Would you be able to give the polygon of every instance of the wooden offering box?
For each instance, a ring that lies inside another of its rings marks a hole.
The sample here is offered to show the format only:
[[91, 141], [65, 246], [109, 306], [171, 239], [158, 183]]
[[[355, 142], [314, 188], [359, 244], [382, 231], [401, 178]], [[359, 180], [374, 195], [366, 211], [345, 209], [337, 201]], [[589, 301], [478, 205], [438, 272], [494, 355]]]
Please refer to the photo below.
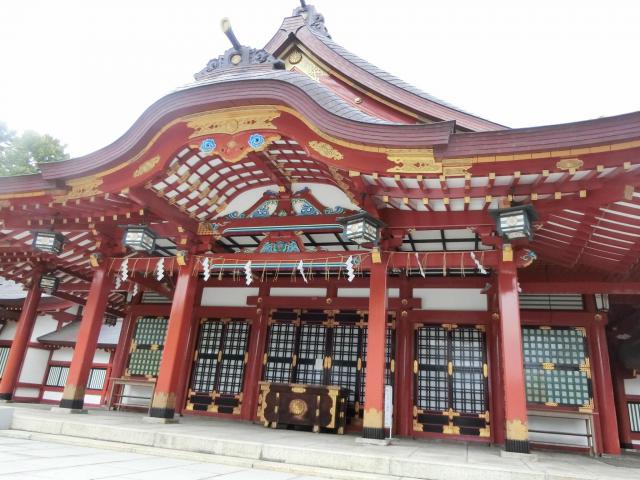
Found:
[[348, 390], [337, 386], [319, 385], [286, 384], [280, 383], [260, 382], [260, 395], [258, 413], [261, 422], [267, 427], [275, 428], [279, 425], [308, 426], [315, 432], [319, 432], [323, 429], [343, 435], [346, 419], [346, 410], [348, 394]]

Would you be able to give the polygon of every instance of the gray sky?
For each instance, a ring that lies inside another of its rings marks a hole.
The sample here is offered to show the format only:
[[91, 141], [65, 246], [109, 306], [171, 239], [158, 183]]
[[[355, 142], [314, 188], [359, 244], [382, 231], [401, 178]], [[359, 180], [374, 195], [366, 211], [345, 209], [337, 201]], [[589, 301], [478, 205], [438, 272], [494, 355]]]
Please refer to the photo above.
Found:
[[[319, 0], [311, 1], [324, 16], [332, 38], [357, 55], [428, 92], [467, 111], [512, 127], [561, 123], [640, 110], [640, 0], [545, 0], [529, 1], [507, 0], [421, 0]], [[0, 43], [2, 50], [0, 77], [0, 117], [14, 129], [31, 128], [60, 138], [74, 157], [108, 145], [126, 131], [148, 106], [171, 90], [191, 81], [193, 74], [230, 46], [219, 28], [220, 18], [228, 16], [241, 43], [261, 48], [276, 31], [281, 22], [299, 3], [295, 0], [152, 0], [71, 1], [4, 0], [0, 9]]]

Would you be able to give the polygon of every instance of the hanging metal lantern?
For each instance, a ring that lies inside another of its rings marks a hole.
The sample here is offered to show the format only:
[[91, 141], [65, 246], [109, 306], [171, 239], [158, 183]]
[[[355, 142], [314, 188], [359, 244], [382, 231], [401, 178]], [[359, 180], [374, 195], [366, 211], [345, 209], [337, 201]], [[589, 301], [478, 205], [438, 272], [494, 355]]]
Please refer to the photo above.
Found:
[[155, 248], [157, 236], [147, 225], [131, 225], [126, 227], [123, 241], [124, 245], [136, 251], [151, 253]]
[[343, 225], [343, 234], [350, 240], [359, 244], [369, 243], [377, 244], [380, 238], [381, 229], [386, 225], [363, 210], [357, 214], [339, 219], [338, 222]]
[[523, 205], [492, 210], [488, 213], [495, 219], [498, 233], [502, 236], [505, 241], [509, 242], [519, 239], [525, 239], [532, 240], [533, 236], [532, 226], [532, 222], [537, 219], [537, 214], [531, 204]]
[[610, 307], [608, 294], [595, 294], [595, 300], [597, 311], [608, 312]]
[[65, 238], [60, 232], [48, 231], [36, 231], [32, 233], [33, 237], [32, 245], [35, 249], [46, 252], [55, 254], [57, 255], [61, 253]]
[[55, 276], [51, 274], [45, 274], [40, 277], [39, 284], [40, 288], [46, 293], [52, 295], [57, 291], [59, 284], [59, 279]]

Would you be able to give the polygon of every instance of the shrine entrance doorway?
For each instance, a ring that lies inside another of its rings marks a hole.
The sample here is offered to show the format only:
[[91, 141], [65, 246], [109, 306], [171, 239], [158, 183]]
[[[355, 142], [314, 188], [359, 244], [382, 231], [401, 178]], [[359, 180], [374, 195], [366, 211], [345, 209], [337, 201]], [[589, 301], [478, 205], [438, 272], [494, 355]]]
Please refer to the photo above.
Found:
[[[366, 311], [354, 310], [322, 310], [274, 309], [270, 311], [269, 328], [265, 353], [262, 379], [267, 382], [301, 384], [336, 385], [349, 390], [347, 413], [347, 423], [358, 428], [362, 425], [364, 406], [368, 315]], [[394, 315], [390, 313], [387, 325], [386, 358], [386, 383], [393, 385], [395, 329]]]
[[202, 318], [200, 323], [189, 387], [187, 394], [186, 410], [190, 411], [239, 415], [241, 411], [243, 394], [242, 389], [248, 353], [247, 353], [250, 330], [250, 324], [246, 319], [238, 318]]
[[435, 326], [419, 326], [415, 329], [414, 392], [414, 416], [413, 427], [414, 431], [459, 436], [490, 437], [490, 422], [488, 388], [488, 374], [486, 344], [486, 337], [483, 326], [470, 327], [451, 324], [444, 324]]

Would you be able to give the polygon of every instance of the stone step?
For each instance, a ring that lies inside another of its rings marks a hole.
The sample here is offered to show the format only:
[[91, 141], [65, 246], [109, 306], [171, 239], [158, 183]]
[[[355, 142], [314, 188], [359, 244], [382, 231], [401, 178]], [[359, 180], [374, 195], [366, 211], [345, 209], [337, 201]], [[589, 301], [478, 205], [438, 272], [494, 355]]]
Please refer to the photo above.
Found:
[[132, 453], [134, 453], [199, 462], [213, 463], [240, 467], [274, 471], [299, 475], [319, 476], [339, 480], [420, 480], [407, 478], [400, 479], [399, 477], [339, 470], [295, 464], [290, 464], [260, 460], [253, 460], [234, 457], [201, 453], [183, 450], [168, 449], [118, 442], [91, 439], [55, 434], [36, 433], [18, 430], [0, 430], [0, 437], [14, 438], [27, 440], [44, 441], [70, 445]]
[[[430, 446], [405, 440], [401, 446], [356, 445], [355, 438], [314, 436], [315, 443], [305, 443], [306, 434], [292, 436], [291, 443], [270, 442], [270, 433], [239, 422], [237, 430], [231, 425], [222, 423], [203, 429], [202, 424], [154, 425], [144, 423], [139, 416], [117, 417], [98, 414], [74, 416], [17, 409], [11, 422], [11, 430], [1, 433], [5, 435], [27, 435], [34, 439], [38, 438], [87, 446], [91, 445], [134, 452], [265, 469], [308, 475], [312, 474], [341, 479], [402, 480], [420, 479], [425, 480], [580, 480], [638, 478], [631, 469], [615, 469], [598, 463], [597, 468], [602, 470], [596, 475], [581, 468], [572, 469], [565, 459], [554, 463], [552, 458], [545, 455], [543, 460], [529, 462], [526, 458], [520, 459], [503, 458], [489, 447], [481, 457], [465, 458], [465, 445], [450, 446], [463, 454], [459, 457], [428, 454]], [[571, 461], [593, 462], [594, 460], [576, 456]], [[243, 431], [245, 435], [231, 436], [234, 431]], [[612, 475], [619, 472], [622, 476]]]

